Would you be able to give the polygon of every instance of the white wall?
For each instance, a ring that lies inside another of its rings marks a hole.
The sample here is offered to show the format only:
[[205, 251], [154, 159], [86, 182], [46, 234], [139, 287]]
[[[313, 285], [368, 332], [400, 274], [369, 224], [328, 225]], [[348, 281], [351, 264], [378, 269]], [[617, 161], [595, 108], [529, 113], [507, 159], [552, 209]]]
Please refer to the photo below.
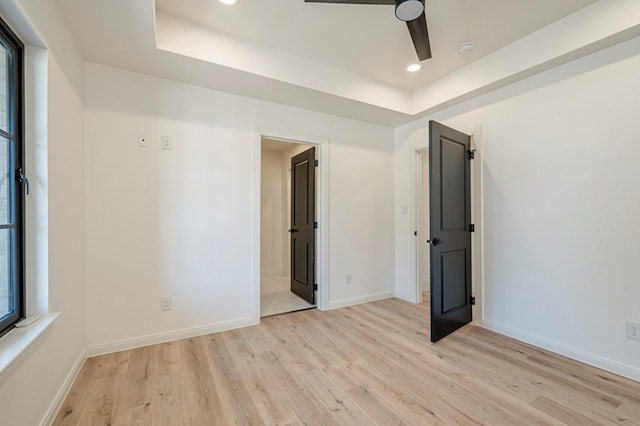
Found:
[[[28, 173], [38, 178], [32, 180], [32, 194], [27, 201], [28, 207], [38, 218], [37, 226], [31, 223], [30, 238], [38, 238], [35, 244], [45, 241], [46, 249], [29, 247], [29, 252], [49, 259], [35, 258], [28, 259], [27, 279], [42, 293], [29, 301], [32, 309], [63, 312], [54, 324], [0, 376], [0, 425], [38, 425], [48, 415], [60, 392], [83, 357], [84, 345], [84, 209], [83, 108], [84, 67], [82, 59], [63, 19], [54, 3], [35, 0], [20, 0], [18, 4], [22, 12], [15, 9], [6, 17], [10, 23], [19, 22], [18, 33], [25, 34], [35, 31], [47, 48], [47, 53], [42, 55], [44, 69], [37, 72], [31, 69], [26, 73], [32, 77], [36, 72], [43, 80], [34, 83], [39, 88], [30, 87], [27, 91], [29, 97], [35, 93], [38, 97], [28, 100], [37, 104], [26, 105], [30, 120], [27, 124], [27, 141]], [[37, 127], [32, 118], [40, 113], [45, 114]], [[47, 165], [38, 163], [43, 152], [47, 157]], [[45, 270], [37, 269], [44, 264]]]
[[284, 214], [285, 207], [286, 171], [282, 165], [282, 152], [263, 149], [261, 167], [261, 275], [282, 275], [284, 271], [284, 234], [286, 234]]
[[[328, 280], [329, 306], [393, 295], [393, 129], [255, 100], [88, 63], [86, 67], [86, 175], [87, 339], [92, 353], [114, 349], [156, 339], [247, 324], [252, 315], [252, 274], [257, 265], [252, 265], [252, 222], [261, 207], [252, 205], [253, 175], [255, 166], [253, 133], [255, 126], [329, 137], [329, 275]], [[165, 152], [158, 147], [161, 134], [174, 137], [174, 150]], [[173, 296], [173, 311], [161, 313], [159, 301], [162, 296]], [[138, 133], [147, 134], [151, 147], [139, 148], [136, 143]], [[353, 283], [345, 286], [342, 279], [347, 271], [353, 274]]]
[[[640, 39], [634, 39], [443, 112], [434, 118], [463, 131], [479, 126], [483, 128], [483, 142], [481, 147], [483, 184], [484, 286], [482, 290], [482, 317], [476, 319], [481, 325], [640, 380], [640, 342], [625, 338], [625, 320], [640, 321], [640, 289], [637, 265], [640, 254], [640, 216], [638, 118], [640, 107]], [[425, 119], [396, 130], [396, 193], [398, 206], [410, 202], [411, 193], [407, 170], [415, 147], [425, 141], [427, 123]], [[410, 275], [404, 244], [410, 224], [397, 215], [396, 247], [398, 259], [396, 270], [397, 292], [407, 292], [406, 277]]]

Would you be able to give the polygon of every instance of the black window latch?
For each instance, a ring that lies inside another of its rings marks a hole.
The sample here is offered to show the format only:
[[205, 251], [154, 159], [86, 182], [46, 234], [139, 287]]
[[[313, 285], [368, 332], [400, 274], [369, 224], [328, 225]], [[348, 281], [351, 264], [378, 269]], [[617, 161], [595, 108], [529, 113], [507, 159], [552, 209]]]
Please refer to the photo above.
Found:
[[26, 194], [27, 195], [29, 195], [30, 190], [29, 189], [29, 181], [21, 167], [19, 168], [17, 169], [16, 170], [16, 181], [21, 183], [25, 186]]

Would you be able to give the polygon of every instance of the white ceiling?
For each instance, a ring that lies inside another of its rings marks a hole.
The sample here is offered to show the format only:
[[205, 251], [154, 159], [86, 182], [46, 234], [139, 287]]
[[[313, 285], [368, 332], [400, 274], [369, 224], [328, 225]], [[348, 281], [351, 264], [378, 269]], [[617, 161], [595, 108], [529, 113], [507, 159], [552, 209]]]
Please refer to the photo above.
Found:
[[[85, 58], [89, 61], [264, 100], [391, 126], [399, 126], [416, 118], [596, 51], [640, 34], [640, 0], [426, 0], [433, 58], [423, 62], [423, 70], [411, 76], [404, 68], [415, 59], [415, 53], [405, 24], [394, 18], [393, 6], [322, 4], [306, 3], [302, 0], [241, 0], [237, 6], [227, 7], [214, 0], [56, 0]], [[467, 56], [457, 56], [457, 46], [464, 41], [475, 41], [476, 49]]]
[[[241, 39], [257, 43], [320, 63], [398, 87], [413, 90], [558, 20], [597, 0], [426, 0], [426, 8], [433, 58], [422, 63], [424, 69], [414, 74], [408, 73], [405, 68], [418, 60], [405, 23], [395, 18], [393, 5], [355, 5], [306, 3], [302, 0], [240, 0], [236, 6], [226, 6], [215, 0], [156, 0], [156, 7], [160, 11], [201, 24]], [[458, 45], [472, 40], [477, 46], [469, 55], [457, 55]]]

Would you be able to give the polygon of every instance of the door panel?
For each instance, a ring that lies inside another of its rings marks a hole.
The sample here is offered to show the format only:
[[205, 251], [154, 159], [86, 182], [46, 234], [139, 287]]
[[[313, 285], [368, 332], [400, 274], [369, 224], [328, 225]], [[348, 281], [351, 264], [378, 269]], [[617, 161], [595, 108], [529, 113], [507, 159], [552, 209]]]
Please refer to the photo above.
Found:
[[465, 250], [457, 250], [441, 254], [442, 268], [442, 281], [449, 285], [443, 286], [442, 299], [442, 313], [445, 314], [463, 308], [466, 303], [468, 296], [465, 290], [465, 268], [466, 254]]
[[293, 259], [295, 259], [294, 266], [293, 276], [294, 280], [299, 282], [306, 283], [308, 279], [307, 260], [309, 257], [309, 243], [299, 238], [293, 238]]
[[442, 170], [441, 188], [442, 188], [441, 194], [446, 195], [442, 199], [442, 229], [447, 231], [460, 230], [464, 230], [467, 224], [465, 204], [465, 182], [467, 178], [465, 171], [465, 167], [468, 163], [465, 145], [456, 142], [443, 137], [441, 140], [441, 163], [448, 166]]
[[315, 303], [315, 183], [315, 147], [295, 156], [291, 160], [291, 183], [292, 187], [291, 214], [291, 255], [291, 291], [311, 303]]
[[429, 149], [430, 169], [430, 236], [431, 286], [431, 341], [434, 342], [446, 336], [472, 320], [471, 289], [471, 235], [469, 229], [471, 221], [470, 174], [470, 136], [431, 120]]
[[312, 218], [309, 217], [310, 209], [309, 210], [308, 190], [309, 158], [304, 158], [299, 162], [292, 166], [293, 204], [292, 202], [294, 216], [292, 216], [294, 225], [305, 226]]

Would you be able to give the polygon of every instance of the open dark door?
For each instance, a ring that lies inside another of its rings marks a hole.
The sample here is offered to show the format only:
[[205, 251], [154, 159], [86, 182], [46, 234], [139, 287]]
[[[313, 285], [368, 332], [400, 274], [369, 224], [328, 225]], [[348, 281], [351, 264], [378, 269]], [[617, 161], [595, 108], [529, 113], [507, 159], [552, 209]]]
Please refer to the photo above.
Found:
[[471, 264], [471, 229], [470, 162], [472, 155], [470, 148], [470, 136], [431, 120], [429, 124], [430, 138], [429, 144], [430, 178], [430, 244], [431, 284], [431, 341], [435, 342], [472, 321]]
[[315, 305], [315, 174], [315, 147], [295, 156], [291, 160], [291, 227], [289, 231], [291, 235], [291, 291], [310, 303]]

